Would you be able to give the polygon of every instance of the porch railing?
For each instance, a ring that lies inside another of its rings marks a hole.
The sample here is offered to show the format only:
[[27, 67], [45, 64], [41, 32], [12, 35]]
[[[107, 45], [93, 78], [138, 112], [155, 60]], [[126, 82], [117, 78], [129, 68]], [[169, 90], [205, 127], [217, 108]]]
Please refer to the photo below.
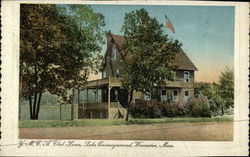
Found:
[[100, 110], [104, 109], [108, 109], [108, 103], [107, 102], [104, 102], [100, 103], [83, 103], [83, 107], [86, 109], [100, 109]]

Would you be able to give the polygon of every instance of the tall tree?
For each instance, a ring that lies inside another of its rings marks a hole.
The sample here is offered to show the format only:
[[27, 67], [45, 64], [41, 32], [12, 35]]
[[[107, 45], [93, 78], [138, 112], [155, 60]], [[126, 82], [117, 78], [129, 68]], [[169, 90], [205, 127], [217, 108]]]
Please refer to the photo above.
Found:
[[70, 20], [68, 20], [72, 25], [69, 24], [71, 28], [70, 30], [75, 30], [70, 33], [70, 37], [69, 41], [71, 42], [70, 46], [72, 46], [67, 49], [70, 50], [74, 57], [65, 69], [69, 73], [72, 75], [64, 77], [64, 86], [67, 90], [71, 90], [70, 94], [66, 92], [61, 96], [63, 103], [67, 103], [71, 104], [71, 121], [74, 117], [74, 105], [75, 93], [76, 89], [84, 85], [86, 81], [87, 77], [92, 70], [97, 71], [99, 68], [100, 54], [95, 52], [101, 52], [100, 45], [104, 42], [103, 37], [104, 32], [102, 31], [101, 27], [105, 25], [104, 20], [104, 16], [99, 13], [94, 13], [91, 7], [86, 5], [70, 5], [61, 7], [60, 6], [60, 10], [63, 14], [67, 14]]
[[86, 6], [90, 11], [86, 10], [90, 19], [85, 21], [84, 25], [80, 26], [75, 14], [68, 13], [67, 6], [62, 6], [38, 4], [22, 4], [21, 7], [20, 37], [21, 35], [20, 48], [20, 75], [22, 83], [22, 97], [29, 100], [30, 108], [30, 119], [38, 119], [42, 94], [46, 91], [59, 96], [64, 102], [73, 102], [74, 92], [69, 96], [67, 91], [82, 85], [85, 83], [90, 72], [94, 67], [95, 60], [98, 55], [97, 54], [101, 49], [98, 43], [103, 42], [100, 27], [104, 25], [103, 16], [92, 12], [90, 7]]
[[226, 68], [225, 71], [221, 72], [221, 74], [219, 82], [220, 93], [221, 97], [223, 100], [223, 102], [220, 107], [221, 107], [221, 112], [223, 116], [224, 112], [224, 109], [228, 109], [230, 107], [234, 107], [234, 74], [232, 69]]
[[123, 86], [128, 90], [129, 94], [128, 113], [127, 111], [126, 119], [127, 121], [129, 117], [130, 107], [133, 99], [133, 95], [134, 91], [138, 91], [146, 94], [152, 87], [156, 86], [161, 87], [165, 85], [166, 79], [172, 79], [173, 75], [172, 70], [176, 67], [174, 62], [175, 58], [175, 54], [179, 52], [181, 45], [178, 41], [173, 41], [168, 39], [167, 35], [163, 33], [163, 24], [159, 24], [156, 18], [150, 17], [145, 9], [139, 9], [125, 14], [125, 20], [121, 30], [124, 32], [125, 41], [125, 45], [122, 50], [131, 56], [129, 58], [126, 62], [125, 70], [123, 76]]

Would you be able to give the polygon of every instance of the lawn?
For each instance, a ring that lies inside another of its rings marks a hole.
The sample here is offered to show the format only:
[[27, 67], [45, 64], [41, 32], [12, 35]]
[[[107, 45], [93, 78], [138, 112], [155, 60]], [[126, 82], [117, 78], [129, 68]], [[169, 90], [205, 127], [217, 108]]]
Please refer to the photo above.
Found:
[[224, 117], [204, 118], [172, 118], [150, 119], [131, 119], [127, 122], [123, 119], [85, 119], [69, 121], [61, 120], [23, 120], [19, 121], [19, 138], [24, 139], [77, 139], [84, 140], [88, 139], [97, 140], [162, 140], [195, 141], [233, 141], [233, 118], [230, 116], [222, 116]]
[[131, 119], [127, 122], [123, 119], [83, 119], [70, 121], [68, 120], [20, 120], [19, 123], [19, 127], [22, 128], [41, 128], [62, 127], [74, 127], [95, 126], [103, 126], [124, 125], [139, 125], [154, 124], [175, 123], [189, 123], [210, 122], [232, 122], [233, 118], [230, 116], [223, 116], [223, 117], [203, 118], [199, 117], [195, 118], [170, 118], [150, 119]]

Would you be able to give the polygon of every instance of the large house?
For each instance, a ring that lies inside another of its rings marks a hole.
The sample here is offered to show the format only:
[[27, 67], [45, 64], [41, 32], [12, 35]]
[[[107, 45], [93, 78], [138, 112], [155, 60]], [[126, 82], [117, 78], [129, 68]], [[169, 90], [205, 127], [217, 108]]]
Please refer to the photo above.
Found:
[[[78, 118], [116, 118], [125, 117], [127, 104], [128, 104], [128, 94], [126, 90], [122, 87], [121, 78], [123, 71], [124, 66], [124, 61], [129, 58], [129, 54], [125, 54], [121, 49], [124, 43], [124, 37], [119, 35], [112, 35], [111, 33], [107, 35], [107, 47], [102, 63], [100, 70], [102, 74], [102, 78], [97, 80], [91, 81], [88, 82], [85, 87], [79, 90], [78, 109]], [[164, 88], [152, 88], [152, 90], [145, 94], [138, 92], [134, 92], [134, 100], [139, 99], [143, 99], [147, 100], [152, 99], [156, 99], [164, 102], [175, 101], [186, 102], [189, 98], [194, 96], [194, 72], [198, 70], [195, 66], [185, 53], [181, 50], [182, 51], [176, 54], [176, 59], [177, 68], [175, 71], [175, 76], [173, 80], [165, 80], [168, 82]]]

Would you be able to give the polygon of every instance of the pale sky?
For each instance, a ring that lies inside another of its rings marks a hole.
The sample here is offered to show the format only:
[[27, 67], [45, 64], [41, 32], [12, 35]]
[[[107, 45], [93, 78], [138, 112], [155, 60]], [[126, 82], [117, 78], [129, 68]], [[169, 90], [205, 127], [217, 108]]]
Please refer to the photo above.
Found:
[[[91, 5], [95, 12], [102, 13], [105, 17], [105, 21], [106, 25], [103, 30], [111, 30], [112, 34], [124, 35], [120, 30], [124, 22], [124, 14], [136, 9], [145, 8], [149, 12], [149, 16], [154, 17], [161, 23], [163, 23], [165, 14], [169, 17], [175, 29], [175, 34], [164, 28], [164, 32], [168, 34], [170, 38], [179, 40], [183, 44], [182, 48], [199, 70], [195, 74], [195, 81], [201, 82], [217, 82], [221, 71], [223, 71], [226, 67], [233, 68], [234, 52], [234, 7], [228, 6], [175, 6], [141, 5]], [[103, 54], [105, 51], [105, 45], [103, 45]], [[89, 78], [95, 79], [96, 75]]]

